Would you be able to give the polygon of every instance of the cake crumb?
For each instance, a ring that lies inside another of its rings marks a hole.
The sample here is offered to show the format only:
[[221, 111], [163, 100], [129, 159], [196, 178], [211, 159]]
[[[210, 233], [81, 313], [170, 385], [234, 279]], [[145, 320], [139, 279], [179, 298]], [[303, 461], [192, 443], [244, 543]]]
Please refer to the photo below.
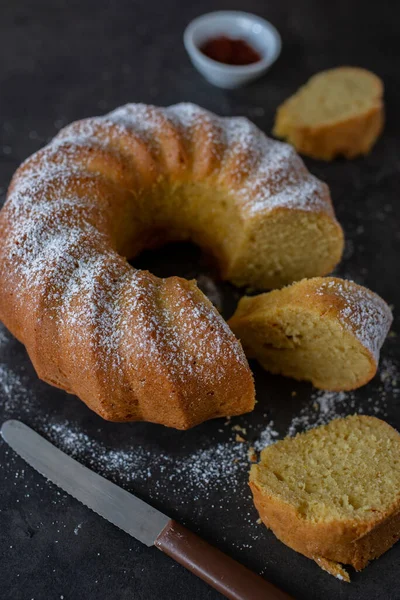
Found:
[[247, 455], [248, 457], [249, 462], [254, 463], [258, 462], [257, 461], [257, 455], [253, 446], [249, 447]]
[[232, 427], [232, 431], [236, 431], [242, 433], [243, 435], [247, 435], [247, 429], [237, 424]]

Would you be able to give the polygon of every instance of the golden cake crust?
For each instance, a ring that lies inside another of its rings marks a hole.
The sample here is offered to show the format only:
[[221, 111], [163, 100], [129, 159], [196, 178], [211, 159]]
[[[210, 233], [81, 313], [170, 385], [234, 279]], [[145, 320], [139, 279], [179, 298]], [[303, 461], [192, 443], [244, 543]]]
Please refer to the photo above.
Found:
[[359, 524], [352, 522], [344, 523], [312, 524], [305, 522], [294, 509], [283, 504], [274, 498], [266, 496], [256, 483], [250, 480], [250, 485], [253, 495], [253, 500], [261, 519], [266, 526], [271, 529], [279, 540], [298, 552], [316, 561], [319, 566], [336, 577], [350, 581], [348, 574], [340, 564], [350, 565], [359, 571], [365, 568], [370, 561], [380, 556], [390, 548], [394, 543], [400, 539], [400, 506], [399, 502], [383, 517], [382, 521], [368, 524]]
[[[194, 283], [177, 278], [159, 279], [147, 272], [134, 270], [127, 262], [145, 248], [176, 240], [191, 240], [212, 253], [223, 277], [236, 283], [263, 286], [285, 283], [308, 271], [324, 272], [335, 266], [343, 249], [343, 233], [334, 216], [327, 186], [312, 176], [290, 146], [270, 140], [245, 118], [220, 118], [192, 104], [182, 104], [166, 108], [130, 104], [102, 117], [79, 121], [64, 128], [50, 144], [25, 161], [13, 177], [5, 206], [0, 213], [0, 319], [24, 344], [41, 379], [77, 395], [104, 418], [117, 421], [146, 420], [184, 429], [213, 417], [245, 413], [254, 407], [254, 383], [242, 348], [220, 315]], [[315, 245], [320, 249], [315, 260]]]

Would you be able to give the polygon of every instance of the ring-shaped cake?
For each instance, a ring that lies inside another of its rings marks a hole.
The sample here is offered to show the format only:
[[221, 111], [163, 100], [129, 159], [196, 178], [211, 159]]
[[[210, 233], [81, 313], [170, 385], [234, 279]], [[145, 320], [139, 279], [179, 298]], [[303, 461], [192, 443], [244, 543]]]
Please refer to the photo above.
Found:
[[163, 108], [132, 103], [102, 117], [75, 122], [63, 129], [50, 144], [25, 161], [15, 174], [0, 216], [0, 319], [26, 347], [40, 378], [79, 397], [102, 417], [117, 421], [145, 420], [184, 429], [214, 417], [241, 414], [254, 408], [254, 382], [238, 339], [194, 282], [175, 277], [160, 279], [145, 271], [136, 270], [127, 262], [145, 248], [176, 240], [191, 240], [213, 254], [223, 279], [257, 288], [278, 287], [302, 277], [326, 274], [339, 262], [343, 247], [343, 232], [335, 219], [327, 186], [311, 175], [290, 145], [270, 140], [245, 118], [221, 118], [190, 103]]

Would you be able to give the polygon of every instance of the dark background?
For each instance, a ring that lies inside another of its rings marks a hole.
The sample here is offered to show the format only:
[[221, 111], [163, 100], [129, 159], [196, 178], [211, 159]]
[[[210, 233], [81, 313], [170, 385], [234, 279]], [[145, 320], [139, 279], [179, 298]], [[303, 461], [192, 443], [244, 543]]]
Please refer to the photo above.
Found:
[[[387, 123], [385, 132], [370, 156], [350, 162], [339, 160], [329, 164], [306, 160], [311, 171], [329, 183], [337, 213], [348, 238], [345, 257], [337, 273], [370, 286], [394, 306], [400, 302], [397, 269], [399, 254], [400, 127], [399, 10], [396, 2], [294, 0], [200, 1], [196, 3], [167, 0], [62, 1], [56, 0], [1, 2], [0, 17], [0, 205], [11, 176], [21, 161], [51, 138], [64, 124], [79, 118], [105, 112], [129, 101], [164, 105], [190, 100], [223, 115], [246, 115], [269, 134], [276, 107], [314, 72], [346, 63], [370, 68], [382, 77], [386, 85]], [[178, 483], [171, 484], [170, 474], [158, 468], [157, 455], [169, 455], [170, 466], [199, 449], [212, 449], [215, 444], [232, 442], [232, 429], [215, 420], [184, 434], [149, 424], [110, 424], [102, 421], [77, 400], [38, 381], [23, 347], [9, 338], [0, 348], [0, 418], [19, 418], [45, 434], [67, 420], [75, 430], [111, 450], [141, 446], [155, 461], [151, 476], [127, 479], [119, 462], [108, 476], [183, 522], [222, 549], [300, 599], [399, 600], [400, 543], [346, 585], [325, 574], [310, 561], [279, 543], [270, 532], [255, 524], [257, 517], [246, 486], [247, 464], [237, 471], [230, 485], [202, 481], [197, 494], [196, 482], [183, 470]], [[221, 596], [153, 548], [149, 550], [43, 480], [0, 442], [0, 598], [6, 600], [88, 599], [183, 600], [213, 600]], [[217, 8], [250, 10], [272, 21], [283, 36], [283, 54], [264, 79], [237, 91], [225, 92], [208, 85], [191, 66], [182, 45], [183, 28], [195, 16]], [[259, 403], [254, 413], [234, 420], [247, 429], [250, 443], [271, 419], [283, 437], [294, 415], [311, 403], [312, 387], [266, 375], [254, 364]], [[400, 429], [400, 409], [396, 383], [397, 340], [393, 335], [385, 345], [383, 356], [393, 371], [390, 391], [383, 395], [382, 375], [341, 403], [340, 414], [361, 411], [385, 416], [390, 423]], [[207, 269], [195, 248], [172, 248], [165, 252], [146, 254], [136, 263], [160, 274], [196, 275]], [[228, 285], [217, 284], [223, 299], [223, 315], [228, 317], [241, 293]], [[102, 473], [103, 466], [81, 445], [81, 460]], [[74, 454], [74, 443], [70, 438], [68, 449]]]

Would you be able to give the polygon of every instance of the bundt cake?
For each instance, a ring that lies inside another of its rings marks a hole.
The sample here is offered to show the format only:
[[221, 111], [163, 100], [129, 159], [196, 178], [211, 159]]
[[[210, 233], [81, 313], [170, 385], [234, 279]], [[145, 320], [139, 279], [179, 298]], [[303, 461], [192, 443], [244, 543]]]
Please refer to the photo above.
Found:
[[332, 277], [318, 277], [300, 281], [280, 290], [241, 299], [235, 313], [229, 322], [231, 328], [241, 340], [248, 358], [256, 358], [266, 370], [298, 379], [311, 381], [316, 388], [337, 391], [354, 389], [367, 383], [376, 374], [380, 349], [390, 328], [392, 320], [391, 310], [383, 299], [368, 289], [353, 282]]
[[356, 570], [361, 570], [372, 560], [379, 557], [400, 539], [400, 434], [383, 420], [371, 416], [355, 415], [332, 421], [328, 424], [280, 441], [264, 449], [259, 463], [251, 468], [250, 485], [260, 517], [267, 527], [271, 529], [280, 540], [291, 548], [316, 561], [318, 565], [340, 579], [349, 581], [349, 575], [340, 563], [352, 565]]
[[294, 150], [288, 145], [270, 140], [244, 118], [220, 118], [190, 103], [163, 108], [131, 103], [103, 117], [82, 120], [64, 128], [50, 144], [26, 160], [13, 177], [5, 205], [0, 213], [0, 319], [26, 347], [40, 378], [76, 395], [104, 418], [117, 421], [145, 420], [185, 429], [212, 417], [244, 413], [254, 407], [253, 379], [240, 345], [218, 313], [194, 283], [174, 277], [160, 280], [148, 272], [134, 270], [127, 261], [144, 249], [170, 241], [190, 239], [214, 255], [223, 277], [237, 284], [266, 288], [284, 284], [300, 277], [331, 271], [342, 255], [343, 233], [334, 216], [327, 186], [309, 174]]

